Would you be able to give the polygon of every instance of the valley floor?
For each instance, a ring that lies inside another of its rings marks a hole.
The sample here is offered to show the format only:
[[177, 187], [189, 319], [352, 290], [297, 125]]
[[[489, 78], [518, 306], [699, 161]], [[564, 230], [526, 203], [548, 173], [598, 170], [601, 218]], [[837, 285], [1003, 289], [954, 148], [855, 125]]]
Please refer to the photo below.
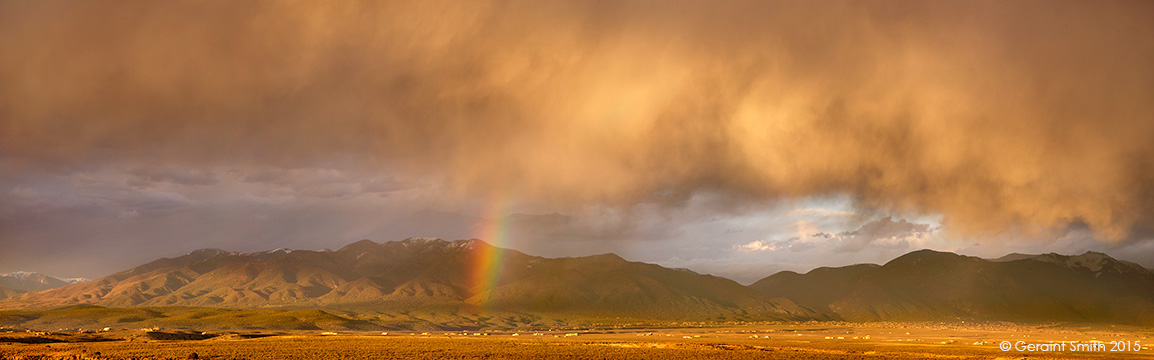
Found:
[[[527, 359], [550, 358], [577, 359], [753, 359], [776, 358], [813, 359], [911, 359], [924, 358], [947, 359], [1112, 359], [1121, 358], [1154, 359], [1154, 352], [1146, 342], [1154, 340], [1154, 329], [1144, 328], [940, 324], [928, 323], [805, 323], [791, 324], [664, 329], [562, 331], [554, 332], [445, 332], [431, 333], [409, 332], [345, 332], [301, 331], [264, 333], [129, 330], [93, 333], [71, 333], [0, 332], [0, 359], [392, 359]], [[1067, 351], [1018, 351], [1032, 343], [1041, 348], [1054, 348], [1063, 343], [1068, 344]], [[1007, 340], [1012, 348], [1005, 352], [998, 347]], [[1073, 351], [1073, 344], [1082, 344], [1085, 351]]]

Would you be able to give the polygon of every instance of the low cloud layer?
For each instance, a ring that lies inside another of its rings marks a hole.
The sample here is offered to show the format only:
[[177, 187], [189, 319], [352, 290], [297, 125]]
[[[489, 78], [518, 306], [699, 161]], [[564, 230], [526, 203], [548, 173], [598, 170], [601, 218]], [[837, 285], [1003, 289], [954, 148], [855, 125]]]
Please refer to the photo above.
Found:
[[903, 219], [896, 221], [889, 217], [866, 223], [856, 230], [833, 233], [818, 231], [817, 228], [801, 220], [795, 223], [796, 231], [802, 234], [779, 240], [758, 240], [735, 246], [737, 250], [752, 252], [789, 250], [794, 251], [808, 250], [819, 247], [828, 252], [857, 252], [871, 247], [906, 251], [925, 248], [933, 233], [930, 225], [913, 223]]
[[[500, 197], [548, 212], [579, 213], [592, 208], [683, 207], [701, 193], [717, 194], [722, 209], [739, 209], [788, 199], [847, 195], [861, 213], [942, 216], [942, 225], [953, 235], [975, 240], [1013, 232], [1015, 238], [1048, 238], [1072, 225], [1085, 226], [1095, 240], [1130, 244], [1154, 226], [1154, 27], [1154, 3], [1133, 1], [957, 2], [578, 2], [441, 1], [257, 2], [126, 1], [114, 4], [59, 1], [1, 1], [0, 18], [0, 156], [3, 210], [8, 221], [46, 206], [140, 202], [110, 210], [121, 220], [145, 220], [151, 212], [193, 206], [199, 199], [162, 189], [179, 186], [234, 190], [257, 186], [316, 199], [349, 199], [368, 193], [391, 197], [398, 190], [430, 185], [444, 191], [437, 204]], [[124, 184], [94, 192], [47, 194], [25, 182], [49, 173], [77, 183], [84, 173], [122, 171]], [[15, 239], [6, 226], [0, 238]], [[848, 243], [845, 250], [870, 244]]]

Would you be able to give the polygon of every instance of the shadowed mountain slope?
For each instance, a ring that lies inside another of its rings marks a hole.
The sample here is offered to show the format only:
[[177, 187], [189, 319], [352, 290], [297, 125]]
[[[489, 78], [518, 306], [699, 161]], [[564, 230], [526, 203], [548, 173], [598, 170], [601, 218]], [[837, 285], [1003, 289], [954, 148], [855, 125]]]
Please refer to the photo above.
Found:
[[0, 300], [9, 298], [26, 292], [23, 291], [0, 287]]
[[[237, 253], [214, 249], [198, 250], [182, 257], [162, 259], [85, 283], [20, 296], [5, 302], [4, 307], [46, 307], [85, 304], [113, 307], [191, 306], [245, 308], [268, 307], [304, 308], [317, 307], [366, 311], [392, 312], [431, 308], [490, 309], [537, 313], [559, 313], [593, 316], [631, 316], [659, 319], [810, 319], [814, 314], [785, 300], [777, 301], [727, 279], [664, 268], [656, 265], [627, 261], [611, 254], [584, 257], [551, 259], [526, 255], [517, 251], [495, 248], [480, 240], [447, 241], [415, 238], [379, 244], [364, 239], [336, 251], [297, 251], [281, 249], [257, 253]], [[481, 261], [492, 258], [502, 259], [501, 270], [491, 276], [478, 274]]]
[[750, 286], [768, 296], [786, 297], [821, 314], [852, 321], [903, 320], [956, 320], [960, 319], [1026, 321], [1068, 321], [1154, 324], [1154, 272], [1132, 263], [1117, 260], [1103, 254], [1090, 252], [1078, 256], [1046, 255], [1011, 255], [994, 261], [948, 253], [923, 250], [903, 255], [882, 266], [860, 265], [838, 268], [821, 268], [802, 275], [790, 272], [777, 273]]

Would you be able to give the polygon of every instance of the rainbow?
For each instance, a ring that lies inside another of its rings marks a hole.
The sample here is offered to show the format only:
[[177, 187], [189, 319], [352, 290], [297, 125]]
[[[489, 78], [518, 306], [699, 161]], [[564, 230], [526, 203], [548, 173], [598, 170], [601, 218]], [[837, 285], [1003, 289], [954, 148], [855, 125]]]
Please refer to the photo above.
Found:
[[476, 250], [472, 271], [471, 288], [480, 301], [479, 305], [483, 307], [487, 306], [491, 296], [490, 292], [495, 288], [502, 272], [504, 261], [504, 247], [508, 237], [509, 228], [508, 219], [505, 213], [507, 205], [505, 199], [499, 198], [491, 203], [483, 218], [485, 222], [479, 227], [477, 238], [487, 242], [492, 246], [482, 246]]

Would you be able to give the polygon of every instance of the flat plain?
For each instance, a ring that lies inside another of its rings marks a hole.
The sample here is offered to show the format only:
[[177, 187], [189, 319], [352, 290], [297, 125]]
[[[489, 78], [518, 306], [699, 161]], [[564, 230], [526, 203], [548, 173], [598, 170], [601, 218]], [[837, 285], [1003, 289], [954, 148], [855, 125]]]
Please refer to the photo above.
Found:
[[[1154, 359], [1154, 353], [1147, 343], [1154, 334], [1154, 329], [1140, 327], [989, 324], [808, 322], [797, 323], [645, 329], [466, 332], [372, 332], [280, 331], [202, 332], [191, 330], [142, 329], [87, 332], [0, 332], [0, 358], [5, 359], [446, 359], [526, 359], [549, 358], [574, 359], [753, 359], [776, 358], [815, 359], [1023, 359]], [[998, 345], [1007, 340], [1015, 347], [1033, 344], [1068, 344], [1067, 351], [1002, 351]], [[1072, 344], [1081, 344], [1093, 351], [1070, 351]]]

